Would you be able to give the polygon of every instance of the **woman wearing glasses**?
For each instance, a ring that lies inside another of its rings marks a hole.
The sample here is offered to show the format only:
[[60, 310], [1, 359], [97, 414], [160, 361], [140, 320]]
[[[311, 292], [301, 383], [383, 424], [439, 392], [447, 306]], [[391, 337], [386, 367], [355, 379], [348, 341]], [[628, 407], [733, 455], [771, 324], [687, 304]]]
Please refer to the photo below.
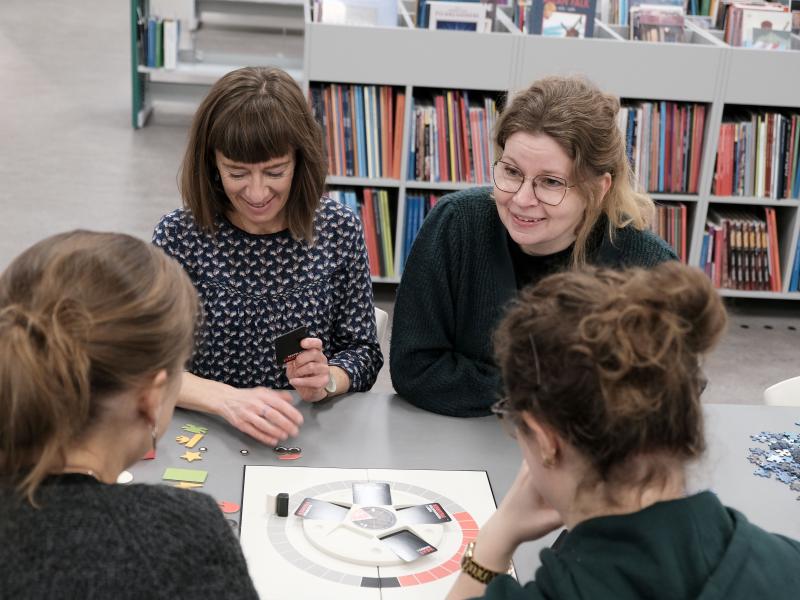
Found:
[[588, 264], [613, 267], [638, 266], [648, 267], [677, 257], [667, 244], [646, 229], [654, 207], [650, 198], [634, 191], [623, 137], [616, 124], [619, 102], [581, 78], [548, 77], [515, 96], [498, 121], [495, 134], [498, 159], [493, 166], [494, 187], [465, 190], [444, 197], [425, 220], [406, 263], [395, 306], [390, 358], [392, 381], [397, 392], [413, 404], [438, 413], [464, 417], [486, 415], [499, 392], [499, 375], [491, 354], [491, 334], [506, 304], [522, 288], [552, 273]]
[[[589, 269], [552, 275], [522, 292], [496, 330], [495, 343], [506, 396], [494, 409], [518, 442], [524, 460], [518, 477], [496, 511], [466, 550], [462, 571], [447, 599], [529, 600], [590, 598], [594, 600], [664, 599], [745, 600], [757, 598], [795, 598], [800, 587], [800, 542], [760, 530], [737, 511], [724, 507], [711, 491], [687, 495], [686, 466], [703, 455], [705, 446], [700, 395], [705, 382], [699, 361], [712, 349], [726, 325], [723, 303], [703, 272], [671, 261], [650, 270]], [[535, 580], [523, 586], [506, 574], [512, 554], [521, 543], [539, 538], [563, 524], [568, 530], [556, 548], [542, 550]]]
[[[204, 308], [204, 320], [189, 370], [184, 376], [179, 405], [220, 415], [239, 429], [270, 446], [296, 434], [303, 419], [286, 395], [270, 389], [294, 387], [304, 401], [313, 402], [349, 391], [370, 390], [384, 361], [376, 333], [372, 287], [360, 220], [349, 209], [322, 195], [327, 168], [321, 131], [298, 85], [287, 73], [275, 68], [246, 67], [227, 74], [213, 86], [194, 117], [179, 179], [184, 207], [164, 216], [156, 227], [152, 241], [183, 265], [198, 291]], [[285, 365], [276, 358], [275, 338], [303, 326], [307, 327], [308, 337], [301, 341], [303, 352]]]

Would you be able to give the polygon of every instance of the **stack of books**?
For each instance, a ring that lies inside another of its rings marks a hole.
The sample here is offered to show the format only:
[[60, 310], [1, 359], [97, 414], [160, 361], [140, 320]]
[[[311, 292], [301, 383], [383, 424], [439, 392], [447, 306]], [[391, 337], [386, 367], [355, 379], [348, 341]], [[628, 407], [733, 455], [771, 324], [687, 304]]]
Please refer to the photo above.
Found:
[[770, 291], [777, 292], [782, 291], [775, 208], [763, 208], [765, 217], [758, 216], [754, 211], [724, 210], [709, 209], [707, 222], [701, 250], [700, 264], [717, 288]]
[[669, 204], [656, 204], [656, 210], [655, 217], [650, 227], [651, 230], [667, 242], [675, 251], [679, 258], [683, 263], [687, 263], [688, 259], [687, 244], [687, 206], [683, 203], [671, 203]]
[[747, 112], [727, 116], [720, 129], [713, 186], [713, 193], [719, 196], [753, 196], [761, 198], [779, 199], [800, 198], [800, 114], [793, 114], [774, 112]]
[[493, 149], [492, 134], [498, 114], [498, 107], [493, 97], [486, 96], [471, 104], [469, 92], [449, 90], [435, 95], [431, 98], [414, 98], [412, 110], [410, 155], [408, 169], [408, 178], [415, 181], [491, 183], [491, 163], [493, 159]]
[[388, 86], [336, 84], [318, 84], [311, 84], [309, 90], [314, 116], [323, 128], [327, 150], [330, 175], [378, 178], [399, 178], [405, 99], [404, 91]]
[[327, 195], [350, 208], [361, 218], [367, 250], [371, 276], [376, 277], [395, 277], [394, 258], [394, 224], [396, 219], [395, 205], [390, 205], [388, 190], [383, 190], [366, 188], [358, 191], [352, 189], [330, 190]]
[[181, 25], [179, 20], [151, 15], [145, 19], [142, 13], [138, 10], [137, 29], [137, 47], [139, 64], [152, 68], [174, 69], [177, 67]]
[[655, 42], [684, 42], [685, 13], [682, 6], [669, 6], [643, 4], [630, 8], [630, 24], [629, 33], [630, 39], [635, 40]]
[[404, 226], [403, 248], [401, 258], [401, 270], [404, 267], [414, 241], [420, 229], [425, 218], [441, 196], [441, 194], [431, 193], [420, 193], [408, 192], [406, 196], [405, 227]]
[[754, 0], [750, 2], [735, 2], [729, 5], [724, 17], [725, 41], [732, 46], [773, 50], [791, 50], [791, 39], [792, 15], [789, 6], [776, 3]]
[[657, 102], [639, 102], [623, 106], [618, 116], [620, 128], [625, 136], [628, 155], [641, 190], [652, 192], [697, 194], [699, 173], [703, 147], [706, 106], [702, 104], [682, 103], [661, 101]]

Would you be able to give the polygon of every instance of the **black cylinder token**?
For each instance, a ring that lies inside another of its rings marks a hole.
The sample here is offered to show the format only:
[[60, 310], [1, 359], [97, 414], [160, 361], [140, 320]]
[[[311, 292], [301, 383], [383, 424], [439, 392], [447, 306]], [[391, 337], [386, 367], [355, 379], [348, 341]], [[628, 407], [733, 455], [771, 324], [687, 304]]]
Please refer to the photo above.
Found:
[[276, 500], [276, 512], [277, 516], [282, 517], [288, 517], [288, 509], [289, 497], [288, 493], [278, 493]]

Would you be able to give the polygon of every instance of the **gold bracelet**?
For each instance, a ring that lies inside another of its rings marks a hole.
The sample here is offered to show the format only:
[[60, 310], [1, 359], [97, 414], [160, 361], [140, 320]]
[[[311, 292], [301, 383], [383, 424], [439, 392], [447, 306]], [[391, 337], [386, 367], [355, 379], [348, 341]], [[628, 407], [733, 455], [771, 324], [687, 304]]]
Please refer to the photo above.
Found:
[[504, 573], [491, 570], [482, 566], [473, 560], [475, 541], [470, 541], [461, 560], [461, 570], [468, 575], [477, 581], [483, 584], [487, 584], [496, 577], [510, 572], [511, 568]]

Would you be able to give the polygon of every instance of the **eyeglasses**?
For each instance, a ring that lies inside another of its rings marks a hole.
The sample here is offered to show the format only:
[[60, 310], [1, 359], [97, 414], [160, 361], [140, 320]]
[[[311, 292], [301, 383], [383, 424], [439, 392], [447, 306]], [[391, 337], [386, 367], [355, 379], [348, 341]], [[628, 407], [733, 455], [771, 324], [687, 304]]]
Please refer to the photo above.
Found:
[[[518, 420], [514, 413], [509, 407], [509, 399], [504, 397], [492, 405], [490, 409], [493, 414], [495, 414], [500, 421], [505, 431], [510, 437], [515, 438], [519, 424]], [[537, 349], [532, 334], [528, 334], [528, 338], [532, 353], [536, 374], [536, 381], [534, 387], [534, 392], [540, 388], [541, 384], [541, 372]]]
[[492, 172], [495, 185], [499, 190], [507, 193], [516, 194], [522, 187], [526, 180], [531, 180], [535, 197], [539, 202], [551, 206], [557, 206], [563, 201], [568, 190], [575, 187], [568, 185], [567, 181], [557, 176], [542, 174], [531, 177], [527, 177], [514, 165], [498, 160], [492, 165]]
[[508, 436], [515, 439], [517, 430], [517, 421], [508, 407], [508, 398], [502, 398], [491, 406], [490, 410], [499, 420], [504, 431]]

